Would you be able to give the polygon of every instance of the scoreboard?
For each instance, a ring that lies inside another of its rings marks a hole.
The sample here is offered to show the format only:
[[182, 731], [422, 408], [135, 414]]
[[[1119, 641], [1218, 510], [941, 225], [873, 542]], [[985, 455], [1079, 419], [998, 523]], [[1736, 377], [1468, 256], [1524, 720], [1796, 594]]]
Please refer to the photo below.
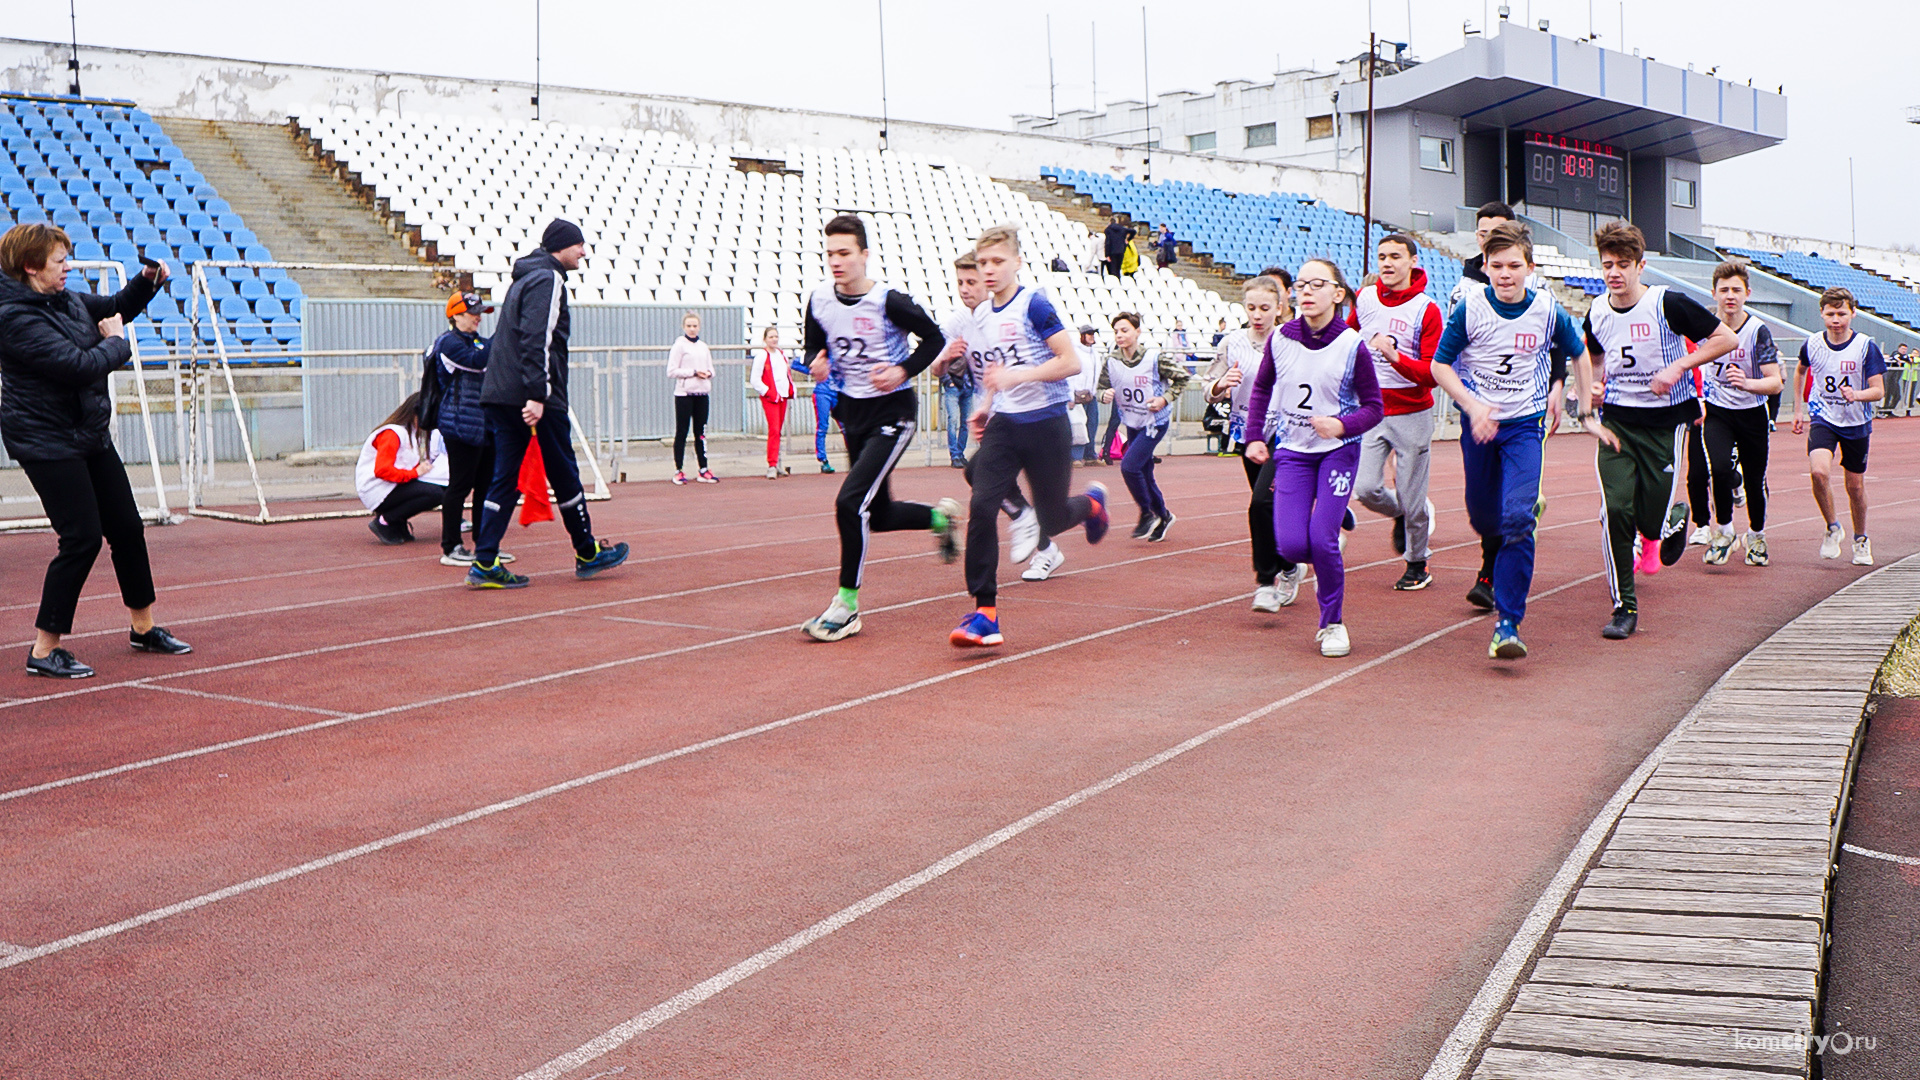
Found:
[[1563, 136], [1528, 132], [1516, 136], [1508, 158], [1514, 181], [1513, 188], [1523, 191], [1525, 201], [1530, 205], [1592, 212], [1604, 216], [1624, 217], [1627, 212], [1626, 161], [1612, 146]]

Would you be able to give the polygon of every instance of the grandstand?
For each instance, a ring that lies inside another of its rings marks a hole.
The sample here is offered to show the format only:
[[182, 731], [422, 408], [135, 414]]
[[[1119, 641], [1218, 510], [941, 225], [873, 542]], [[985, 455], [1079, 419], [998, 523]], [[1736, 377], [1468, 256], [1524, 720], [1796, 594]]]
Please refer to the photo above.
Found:
[[[0, 194], [7, 211], [0, 225], [46, 220], [65, 229], [74, 243], [75, 259], [119, 262], [130, 275], [140, 272], [142, 256], [167, 263], [174, 277], [166, 290], [130, 328], [146, 353], [190, 347], [194, 304], [188, 266], [199, 261], [270, 261], [273, 256], [151, 116], [127, 102], [0, 95]], [[300, 348], [303, 289], [283, 269], [210, 271], [207, 282], [218, 312], [201, 312], [199, 335], [210, 346], [220, 334], [229, 349], [279, 356]], [[69, 281], [74, 288], [91, 287], [77, 270]]]
[[[751, 326], [797, 327], [804, 295], [826, 277], [818, 228], [835, 213], [854, 210], [869, 220], [876, 275], [943, 310], [952, 308], [951, 263], [986, 225], [1009, 221], [1020, 225], [1029, 280], [1050, 290], [1070, 320], [1100, 322], [1117, 310], [1136, 310], [1162, 335], [1179, 319], [1195, 329], [1238, 315], [1227, 302], [1185, 279], [1148, 265], [1126, 280], [1103, 279], [1084, 270], [1092, 236], [1085, 227], [958, 162], [918, 154], [792, 147], [777, 149], [697, 144], [670, 132], [469, 118], [415, 117], [339, 108], [295, 113], [304, 137], [352, 171], [405, 223], [483, 289], [504, 290], [512, 260], [532, 248], [547, 220], [558, 214], [579, 222], [589, 239], [589, 258], [572, 280], [575, 302], [739, 305]], [[1074, 269], [1063, 273], [1047, 269], [1056, 257]]]
[[1920, 328], [1920, 296], [1881, 275], [1812, 253], [1781, 252], [1742, 247], [1723, 248], [1727, 253], [1740, 256], [1772, 272], [1817, 291], [1838, 286], [1850, 290], [1862, 307], [1911, 328]]

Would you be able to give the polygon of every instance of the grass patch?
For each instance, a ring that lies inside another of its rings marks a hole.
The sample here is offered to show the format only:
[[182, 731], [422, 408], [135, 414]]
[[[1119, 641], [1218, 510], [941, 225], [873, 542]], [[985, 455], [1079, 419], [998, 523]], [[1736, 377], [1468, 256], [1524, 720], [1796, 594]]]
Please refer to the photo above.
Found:
[[1887, 659], [1878, 673], [1876, 692], [1884, 696], [1903, 697], [1920, 697], [1920, 617], [1916, 617], [1897, 637]]

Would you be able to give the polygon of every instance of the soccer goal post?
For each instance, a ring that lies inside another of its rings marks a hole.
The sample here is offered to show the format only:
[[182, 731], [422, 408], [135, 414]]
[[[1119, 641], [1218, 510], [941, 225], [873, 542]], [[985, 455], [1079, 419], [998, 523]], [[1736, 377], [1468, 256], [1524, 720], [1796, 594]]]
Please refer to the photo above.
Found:
[[[264, 270], [419, 275], [440, 269], [432, 266], [210, 260], [193, 263], [190, 309], [191, 346], [186, 360], [188, 394], [187, 452], [187, 513], [199, 517], [263, 525], [369, 516], [364, 506], [276, 513], [270, 505], [234, 373], [232, 342], [210, 283], [209, 272], [242, 269], [257, 275]], [[233, 423], [246, 465], [255, 513], [208, 506], [208, 481], [213, 475], [218, 424]], [[423, 356], [425, 348], [394, 350], [337, 350], [325, 356], [386, 356], [391, 363], [383, 368], [316, 371], [305, 362], [308, 357], [323, 355], [310, 350], [303, 332], [301, 347], [268, 353], [273, 358], [301, 361], [296, 373], [301, 380], [347, 374], [379, 374], [393, 377], [402, 397], [419, 383], [420, 370], [411, 363]], [[611, 498], [608, 484], [576, 412], [569, 409], [570, 427], [594, 478], [588, 499], [601, 502]], [[350, 479], [344, 491], [321, 496], [320, 500], [356, 497]], [[231, 422], [217, 419], [221, 411], [230, 414]], [[210, 332], [202, 332], [203, 318], [211, 324]], [[227, 407], [215, 408], [216, 398]], [[308, 495], [303, 501], [319, 501]]]
[[[179, 521], [169, 508], [147, 382], [148, 374], [138, 338], [129, 324], [125, 335], [131, 349], [131, 370], [110, 373], [109, 390], [112, 412], [109, 431], [118, 454], [137, 470], [142, 449], [153, 485], [150, 491], [128, 476], [143, 520], [150, 524], [173, 524]], [[21, 470], [7, 470], [0, 482], [0, 532], [48, 529], [52, 524], [44, 514], [18, 517], [8, 516], [15, 507], [30, 514], [40, 506]], [[118, 262], [103, 260], [69, 260], [68, 267], [85, 275], [98, 294], [114, 295], [128, 283], [126, 269]], [[137, 413], [126, 414], [120, 409], [127, 382], [132, 384]], [[169, 364], [168, 377], [173, 373]]]

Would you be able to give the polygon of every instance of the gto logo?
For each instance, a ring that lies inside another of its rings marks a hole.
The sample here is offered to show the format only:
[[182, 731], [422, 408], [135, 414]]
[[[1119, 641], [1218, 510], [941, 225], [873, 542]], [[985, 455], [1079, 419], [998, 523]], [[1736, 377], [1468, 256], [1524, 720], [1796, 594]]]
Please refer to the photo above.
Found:
[[1650, 339], [1653, 335], [1653, 328], [1650, 323], [1640, 322], [1630, 323], [1630, 338], [1635, 341]]
[[1539, 335], [1528, 332], [1514, 334], [1514, 348], [1516, 352], [1530, 352], [1538, 349], [1541, 340]]
[[878, 329], [876, 321], [869, 317], [856, 315], [853, 320], [856, 331], [863, 333], [872, 333]]
[[1405, 333], [1411, 328], [1411, 324], [1403, 318], [1394, 318], [1389, 321], [1389, 333], [1398, 338]]
[[1005, 342], [1017, 340], [1020, 335], [1020, 327], [1012, 323], [1003, 323], [998, 328], [998, 334], [1001, 341]]

